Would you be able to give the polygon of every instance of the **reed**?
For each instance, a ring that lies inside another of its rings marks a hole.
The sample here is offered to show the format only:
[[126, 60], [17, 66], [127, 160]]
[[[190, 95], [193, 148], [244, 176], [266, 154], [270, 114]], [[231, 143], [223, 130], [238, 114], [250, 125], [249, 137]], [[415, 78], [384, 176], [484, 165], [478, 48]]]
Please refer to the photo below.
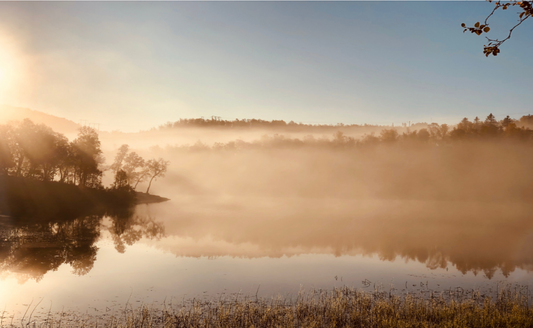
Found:
[[320, 290], [299, 294], [295, 300], [280, 297], [268, 299], [264, 298], [235, 296], [217, 300], [188, 300], [178, 305], [166, 304], [157, 307], [144, 305], [134, 308], [127, 303], [123, 312], [107, 316], [92, 316], [85, 314], [75, 313], [50, 315], [41, 321], [17, 322], [9, 321], [9, 317], [3, 316], [1, 327], [41, 327], [45, 328], [78, 327], [108, 327], [112, 328], [165, 327], [305, 327], [533, 327], [533, 308], [531, 304], [529, 291], [515, 288], [502, 289], [492, 297], [483, 295], [478, 291], [465, 291], [461, 289], [438, 292], [395, 295], [390, 292], [379, 291], [367, 292], [345, 287], [326, 291]]

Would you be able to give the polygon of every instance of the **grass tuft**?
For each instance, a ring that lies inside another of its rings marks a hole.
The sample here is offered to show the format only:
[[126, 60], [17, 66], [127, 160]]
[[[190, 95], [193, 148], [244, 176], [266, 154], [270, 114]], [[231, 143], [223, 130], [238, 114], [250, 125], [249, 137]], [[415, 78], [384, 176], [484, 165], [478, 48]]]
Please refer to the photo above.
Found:
[[295, 301], [279, 298], [248, 298], [244, 297], [220, 300], [190, 300], [177, 306], [165, 304], [161, 307], [141, 306], [136, 309], [126, 306], [122, 314], [95, 317], [84, 314], [61, 314], [49, 316], [40, 322], [34, 321], [15, 323], [5, 321], [10, 318], [3, 315], [1, 327], [35, 327], [50, 328], [73, 327], [145, 328], [160, 327], [192, 328], [215, 327], [352, 327], [401, 328], [420, 327], [533, 327], [533, 309], [531, 305], [529, 291], [508, 288], [500, 291], [494, 298], [482, 295], [476, 291], [467, 292], [463, 290], [414, 294], [395, 295], [382, 291], [366, 292], [344, 287], [326, 291], [322, 290], [299, 294]]

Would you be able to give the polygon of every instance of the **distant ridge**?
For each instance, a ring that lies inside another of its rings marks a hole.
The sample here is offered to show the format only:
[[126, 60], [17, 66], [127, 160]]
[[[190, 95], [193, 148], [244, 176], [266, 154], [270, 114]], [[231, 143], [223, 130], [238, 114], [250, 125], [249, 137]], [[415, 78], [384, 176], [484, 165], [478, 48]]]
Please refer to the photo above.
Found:
[[55, 131], [59, 132], [66, 135], [76, 135], [81, 125], [78, 124], [70, 120], [52, 115], [42, 112], [25, 108], [14, 107], [5, 105], [0, 105], [0, 124], [4, 124], [10, 121], [21, 121], [26, 118], [31, 119], [34, 123], [47, 125]]

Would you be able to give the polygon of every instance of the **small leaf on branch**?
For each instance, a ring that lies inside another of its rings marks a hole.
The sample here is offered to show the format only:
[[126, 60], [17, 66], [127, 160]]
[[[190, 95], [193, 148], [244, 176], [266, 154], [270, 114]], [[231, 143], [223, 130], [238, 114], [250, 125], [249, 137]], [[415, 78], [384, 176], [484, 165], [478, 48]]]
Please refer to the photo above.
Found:
[[490, 31], [490, 28], [487, 26], [483, 28], [483, 31], [486, 33]]

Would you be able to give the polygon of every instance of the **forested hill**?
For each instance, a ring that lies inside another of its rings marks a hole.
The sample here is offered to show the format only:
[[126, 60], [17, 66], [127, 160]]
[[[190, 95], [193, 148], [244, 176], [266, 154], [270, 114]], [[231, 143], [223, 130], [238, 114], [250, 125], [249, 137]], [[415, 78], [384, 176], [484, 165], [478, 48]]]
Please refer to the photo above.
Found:
[[[217, 116], [213, 116], [210, 118], [184, 118], [152, 128], [150, 131], [170, 131], [179, 129], [196, 128], [207, 128], [223, 130], [247, 130], [251, 129], [272, 130], [276, 132], [298, 132], [321, 133], [333, 133], [337, 131], [341, 131], [345, 132], [352, 130], [357, 130], [363, 128], [368, 131], [373, 130], [378, 133], [381, 130], [396, 127], [408, 127], [412, 130], [426, 128], [431, 123], [407, 121], [398, 125], [391, 124], [387, 125], [365, 124], [346, 124], [342, 123], [332, 124], [312, 124], [299, 122], [279, 120], [247, 119], [224, 120]], [[0, 124], [5, 124], [11, 121], [21, 121], [26, 118], [37, 124], [43, 124], [58, 132], [69, 136], [70, 137], [76, 135], [82, 126], [68, 119], [59, 117], [35, 110], [24, 108], [20, 108], [2, 105], [0, 108]], [[525, 115], [518, 119], [512, 119], [516, 126], [533, 128], [533, 115]], [[110, 132], [100, 131], [104, 135]]]
[[27, 118], [36, 124], [43, 124], [49, 127], [53, 130], [66, 135], [69, 137], [76, 135], [81, 127], [82, 126], [66, 118], [59, 117], [35, 110], [24, 108], [20, 108], [2, 105], [4, 106], [0, 106], [0, 124], [5, 124], [11, 121], [22, 121]]
[[[299, 123], [292, 121], [288, 122], [281, 120], [243, 119], [227, 120], [223, 120], [218, 117], [214, 116], [209, 119], [201, 118], [183, 119], [173, 122], [169, 122], [152, 130], [168, 130], [188, 128], [206, 128], [229, 129], [264, 129], [293, 132], [304, 132], [333, 133], [340, 130], [346, 130], [364, 128], [375, 128], [379, 130], [397, 127], [409, 128], [413, 130], [425, 128], [434, 123], [429, 124], [424, 122], [417, 123], [409, 121], [396, 126], [394, 124], [388, 125], [358, 124], [345, 124], [341, 123], [335, 124], [313, 124]], [[512, 122], [518, 127], [526, 127], [533, 128], [533, 115], [526, 115], [518, 119], [513, 119], [508, 116], [498, 123], [505, 125]], [[475, 123], [483, 122], [480, 118], [476, 117], [473, 121]]]
[[[334, 124], [310, 124], [291, 121], [287, 122], [283, 120], [279, 120], [245, 119], [223, 120], [218, 117], [214, 116], [209, 119], [201, 118], [181, 119], [177, 121], [164, 124], [153, 130], [167, 130], [189, 128], [204, 128], [227, 129], [252, 129], [275, 130], [281, 132], [285, 131], [290, 132], [303, 132], [330, 133], [340, 130], [366, 128], [374, 128], [378, 130], [385, 128], [394, 127], [394, 124], [388, 125], [358, 124], [346, 124], [342, 123]], [[422, 128], [428, 125], [425, 123], [406, 122], [398, 126], [403, 127]]]

